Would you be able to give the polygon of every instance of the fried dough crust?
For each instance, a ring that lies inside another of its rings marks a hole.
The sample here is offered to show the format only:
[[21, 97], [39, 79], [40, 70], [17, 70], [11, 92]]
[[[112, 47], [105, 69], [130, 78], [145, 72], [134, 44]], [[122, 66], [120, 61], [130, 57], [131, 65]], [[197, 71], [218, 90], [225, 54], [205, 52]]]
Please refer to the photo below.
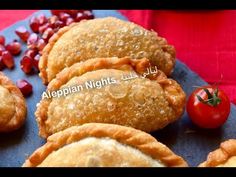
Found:
[[156, 32], [147, 30], [136, 24], [128, 22], [112, 17], [108, 17], [106, 18], [99, 18], [91, 20], [84, 20], [78, 23], [74, 23], [59, 30], [49, 41], [49, 42], [42, 52], [42, 56], [39, 62], [40, 76], [42, 79], [44, 84], [48, 84], [63, 68], [71, 66], [72, 64], [92, 58], [107, 57], [122, 57], [129, 56], [136, 59], [145, 58], [150, 59], [152, 64], [155, 65], [167, 75], [170, 75], [175, 65], [175, 50], [173, 46], [169, 45], [165, 39], [158, 36]]
[[216, 150], [209, 153], [207, 157], [207, 160], [199, 165], [199, 167], [218, 167], [216, 166], [223, 167], [236, 167], [236, 139], [230, 139], [221, 143], [219, 149], [216, 149]]
[[46, 144], [36, 150], [26, 161], [23, 165], [23, 167], [53, 167], [57, 166], [64, 167], [76, 167], [81, 166], [86, 167], [97, 166], [95, 167], [104, 166], [131, 166], [135, 167], [142, 166], [154, 166], [177, 167], [184, 167], [188, 166], [184, 159], [174, 153], [166, 146], [159, 142], [152, 136], [144, 132], [128, 127], [111, 124], [89, 123], [81, 126], [77, 126], [71, 127], [63, 131], [57, 133], [49, 137]]
[[0, 73], [0, 101], [1, 99], [0, 108], [0, 132], [8, 132], [13, 131], [21, 127], [25, 121], [27, 109], [25, 100], [21, 92], [11, 80], [1, 72]]
[[[66, 68], [61, 72], [57, 76], [48, 86], [47, 92], [57, 91], [78, 85], [85, 85], [85, 82], [102, 80], [100, 78], [112, 78], [118, 82], [114, 84], [107, 84], [100, 88], [87, 89], [71, 94], [57, 98], [45, 98], [41, 100], [37, 107], [35, 115], [38, 123], [40, 136], [45, 138], [52, 134], [72, 126], [91, 122], [112, 123], [133, 127], [148, 132], [160, 129], [180, 118], [184, 110], [186, 95], [180, 86], [176, 81], [167, 78], [163, 72], [159, 70], [156, 74], [145, 78], [140, 77], [143, 72], [151, 65], [149, 60], [144, 58], [136, 60], [128, 57], [122, 58], [114, 58], [97, 58], [88, 60], [84, 62], [74, 64], [70, 67]], [[131, 72], [136, 73], [139, 77], [134, 79], [125, 81], [121, 80], [122, 76]]]

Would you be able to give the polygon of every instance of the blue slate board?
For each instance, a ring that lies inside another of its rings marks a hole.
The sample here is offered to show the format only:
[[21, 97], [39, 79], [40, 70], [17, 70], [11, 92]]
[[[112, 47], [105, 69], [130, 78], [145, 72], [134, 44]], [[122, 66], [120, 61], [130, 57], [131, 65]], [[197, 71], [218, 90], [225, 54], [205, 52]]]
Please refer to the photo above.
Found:
[[[165, 144], [172, 149], [172, 150], [186, 159], [190, 166], [197, 166], [200, 162], [204, 161], [209, 152], [217, 148], [222, 141], [231, 138], [236, 138], [236, 107], [231, 104], [231, 114], [226, 124], [221, 128], [213, 130], [204, 130], [198, 128], [192, 124], [186, 113], [183, 116], [181, 120], [174, 123], [159, 131], [151, 133], [160, 141]], [[28, 99], [27, 97], [28, 112], [26, 123], [22, 128], [14, 132], [6, 134], [0, 134], [0, 167], [20, 167], [28, 156], [36, 149], [46, 142], [38, 136], [38, 128], [35, 120], [34, 113], [36, 108], [36, 104], [40, 101], [41, 94], [46, 89], [41, 80], [37, 75], [27, 76], [21, 71], [19, 62], [22, 55], [15, 58], [16, 64], [15, 69], [11, 71], [5, 68], [4, 73], [14, 81], [23, 77], [33, 84], [33, 93]], [[197, 85], [199, 86], [208, 84], [200, 78], [197, 74], [193, 72], [184, 64], [177, 60], [176, 66], [172, 77], [180, 83], [184, 90], [188, 95], [195, 89], [191, 86]], [[28, 19], [18, 22], [0, 33], [7, 37], [7, 42], [11, 41], [16, 38], [14, 31], [17, 27], [23, 25], [28, 27]], [[94, 10], [95, 17], [99, 17], [114, 16], [126, 20], [128, 20], [117, 12], [113, 10]], [[42, 12], [49, 16], [49, 11], [44, 10], [36, 13]], [[27, 46], [24, 46], [23, 52]]]

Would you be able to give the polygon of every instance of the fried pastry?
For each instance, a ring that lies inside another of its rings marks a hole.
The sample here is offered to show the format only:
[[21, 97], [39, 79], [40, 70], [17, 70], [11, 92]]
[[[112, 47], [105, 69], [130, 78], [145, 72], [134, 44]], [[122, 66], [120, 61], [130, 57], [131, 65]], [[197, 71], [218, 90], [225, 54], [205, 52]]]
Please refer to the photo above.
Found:
[[[72, 126], [91, 122], [110, 123], [118, 124], [132, 127], [149, 132], [160, 129], [172, 122], [180, 118], [184, 110], [185, 101], [186, 95], [180, 86], [176, 81], [167, 78], [163, 72], [159, 70], [154, 74], [143, 77], [142, 73], [145, 74], [147, 69], [151, 65], [149, 60], [145, 58], [136, 60], [128, 57], [122, 58], [111, 57], [113, 58], [97, 58], [74, 64], [70, 67], [66, 68], [58, 74], [56, 78], [52, 80], [48, 86], [47, 91], [42, 94], [43, 98], [37, 106], [36, 117], [38, 123], [40, 136], [47, 137], [52, 134]], [[130, 76], [130, 74], [135, 74], [134, 79], [124, 80], [126, 75]]]
[[199, 167], [236, 167], [236, 141], [235, 139], [231, 139], [226, 141], [222, 143], [221, 142], [220, 148], [212, 152], [210, 152], [208, 156], [206, 161], [200, 164]]
[[175, 154], [166, 146], [157, 141], [154, 137], [144, 132], [128, 127], [113, 124], [92, 123], [71, 127], [63, 131], [57, 133], [49, 137], [46, 144], [39, 148], [27, 159], [23, 165], [23, 167], [186, 167], [187, 165], [183, 158]]
[[167, 75], [170, 75], [175, 63], [175, 50], [173, 46], [169, 45], [165, 39], [158, 36], [156, 32], [147, 30], [136, 24], [111, 17], [99, 18], [91, 20], [84, 20], [78, 23], [74, 23], [61, 29], [50, 39], [48, 44], [44, 49], [39, 63], [40, 75], [45, 85], [46, 84], [51, 81], [63, 68], [71, 66], [72, 64], [92, 58], [107, 57], [122, 57], [129, 56], [136, 59], [143, 58], [147, 58], [151, 60], [151, 63], [155, 65]]
[[25, 120], [26, 116], [26, 104], [23, 96], [21, 92], [14, 84], [10, 79], [1, 72], [0, 73], [0, 101], [1, 99], [0, 108], [0, 132], [9, 132], [17, 129], [21, 127]]

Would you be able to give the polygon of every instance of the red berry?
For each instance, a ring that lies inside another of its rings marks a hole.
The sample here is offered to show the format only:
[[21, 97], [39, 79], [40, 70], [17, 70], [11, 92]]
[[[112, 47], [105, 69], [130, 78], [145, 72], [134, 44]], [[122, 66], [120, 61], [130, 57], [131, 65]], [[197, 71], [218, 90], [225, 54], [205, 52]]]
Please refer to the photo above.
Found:
[[28, 31], [27, 30], [24, 26], [22, 26], [18, 27], [15, 31], [15, 33], [19, 36], [22, 41], [27, 42], [28, 37], [30, 36], [30, 32]]
[[41, 56], [42, 55], [38, 54], [34, 57], [33, 61], [33, 65], [37, 71], [39, 71], [38, 64]]
[[13, 57], [9, 51], [5, 51], [2, 53], [2, 57], [3, 63], [8, 67], [6, 68], [12, 69], [13, 68], [15, 63], [14, 64], [14, 60]]
[[3, 61], [3, 59], [1, 55], [0, 58], [0, 71], [4, 69], [6, 67]]
[[73, 18], [69, 18], [66, 20], [66, 24], [67, 26], [74, 22], [74, 19]]
[[59, 20], [57, 21], [56, 21], [54, 26], [56, 27], [53, 29], [59, 29], [65, 26], [65, 22], [64, 24], [63, 22]]
[[51, 10], [51, 14], [54, 15], [59, 16], [60, 13], [64, 11], [62, 10]]
[[79, 12], [82, 13], [86, 10], [81, 10], [83, 9], [79, 10], [78, 9], [78, 14]]
[[78, 22], [84, 19], [85, 19], [84, 14], [80, 12], [79, 11], [74, 19], [77, 23]]
[[46, 45], [46, 41], [45, 43], [44, 39], [39, 39], [37, 43], [37, 49], [41, 52]]
[[38, 18], [34, 17], [33, 16], [30, 20], [30, 28], [31, 28], [33, 32], [38, 33], [39, 32], [39, 28], [40, 24]]
[[29, 49], [25, 51], [24, 55], [30, 57], [32, 60], [38, 53], [38, 51], [34, 49]]
[[47, 28], [44, 32], [42, 36], [43, 40], [44, 39], [47, 43], [50, 38], [54, 33], [53, 29], [51, 28]]
[[1, 43], [0, 46], [0, 57], [2, 54], [2, 52], [6, 50], [5, 48]]
[[33, 87], [32, 86], [30, 83], [25, 80], [18, 80], [16, 83], [17, 86], [25, 97], [30, 95], [32, 92]]
[[43, 24], [43, 25], [39, 27], [39, 33], [42, 34], [43, 34], [46, 29], [52, 26], [48, 23], [47, 23]]
[[21, 44], [18, 42], [14, 42], [14, 41], [6, 45], [6, 50], [7, 50], [13, 55], [18, 55], [21, 51]]
[[87, 19], [85, 20], [92, 19], [94, 18], [94, 16], [91, 11], [87, 10], [86, 10], [82, 12], [78, 12], [75, 18], [75, 21], [78, 22], [82, 20], [84, 20]]
[[37, 43], [39, 38], [37, 34], [36, 33], [32, 33], [29, 37], [27, 41], [27, 45], [29, 49], [36, 49], [37, 47]]
[[23, 72], [27, 74], [31, 73], [31, 72], [33, 68], [33, 62], [31, 58], [27, 56], [23, 56], [22, 60], [20, 61], [20, 65]]
[[2, 35], [0, 35], [0, 43], [1, 45], [5, 45], [5, 37]]
[[67, 13], [73, 17], [74, 18], [75, 18], [77, 14], [79, 11], [80, 10], [69, 10]]
[[58, 17], [54, 15], [55, 16], [51, 16], [48, 20], [49, 23], [52, 28], [56, 27], [55, 26], [56, 21], [60, 20], [59, 19]]
[[37, 18], [39, 22], [39, 24], [40, 26], [46, 23], [47, 21], [47, 17], [43, 14], [39, 14], [37, 17]]
[[94, 17], [93, 13], [89, 10], [86, 10], [83, 12], [85, 19], [93, 19]]
[[64, 22], [66, 22], [67, 19], [71, 17], [69, 14], [62, 12], [59, 14], [59, 19]]

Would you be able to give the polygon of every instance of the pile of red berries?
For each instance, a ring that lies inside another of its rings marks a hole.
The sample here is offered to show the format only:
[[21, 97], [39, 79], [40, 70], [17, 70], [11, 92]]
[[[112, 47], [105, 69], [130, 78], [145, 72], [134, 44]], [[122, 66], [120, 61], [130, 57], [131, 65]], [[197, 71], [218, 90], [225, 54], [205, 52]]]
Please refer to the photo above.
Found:
[[[18, 27], [15, 32], [21, 40], [27, 44], [27, 49], [24, 53], [23, 57], [21, 59], [20, 63], [22, 71], [27, 74], [36, 73], [39, 71], [38, 67], [38, 63], [43, 50], [46, 45], [51, 37], [61, 28], [69, 25], [74, 22], [78, 22], [82, 20], [87, 19], [86, 20], [95, 18], [90, 10], [51, 10], [52, 16], [48, 17], [47, 18], [44, 14], [40, 14], [31, 18], [29, 22], [29, 25], [32, 31], [31, 33], [26, 27], [22, 26]], [[15, 63], [14, 60], [14, 56], [21, 54], [21, 43], [16, 40], [13, 41], [8, 44], [5, 44], [5, 37], [0, 34], [0, 71], [7, 67], [10, 69], [14, 68]], [[26, 82], [29, 84], [27, 81], [24, 80], [24, 84], [16, 84], [19, 85], [25, 85]], [[32, 86], [31, 89], [32, 92]]]
[[0, 70], [2, 70], [6, 67], [10, 69], [12, 69], [14, 66], [14, 62], [13, 55], [18, 55], [21, 51], [21, 44], [16, 40], [13, 41], [6, 45], [5, 44], [5, 37], [1, 35], [0, 36]]

